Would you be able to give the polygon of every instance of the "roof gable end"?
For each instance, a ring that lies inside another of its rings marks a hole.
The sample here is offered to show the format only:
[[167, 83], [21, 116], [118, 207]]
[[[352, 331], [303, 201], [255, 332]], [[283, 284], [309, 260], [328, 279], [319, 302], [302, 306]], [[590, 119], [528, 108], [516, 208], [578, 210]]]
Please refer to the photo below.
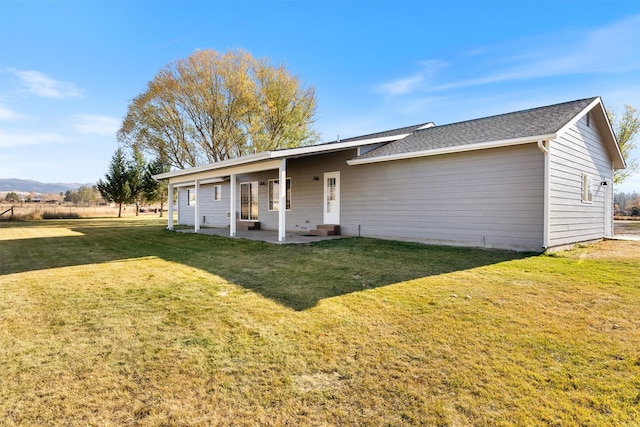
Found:
[[598, 104], [600, 97], [590, 98], [492, 116], [418, 130], [406, 138], [392, 142], [369, 152], [350, 161], [349, 164], [365, 163], [446, 153], [472, 150], [525, 143], [543, 139], [551, 139], [577, 116], [589, 108]]
[[619, 148], [616, 137], [613, 130], [601, 98], [597, 96], [593, 102], [586, 107], [557, 132], [562, 133], [584, 117], [585, 115], [590, 113], [593, 120], [602, 137], [604, 146], [608, 153], [613, 165], [614, 169], [625, 169], [626, 163]]

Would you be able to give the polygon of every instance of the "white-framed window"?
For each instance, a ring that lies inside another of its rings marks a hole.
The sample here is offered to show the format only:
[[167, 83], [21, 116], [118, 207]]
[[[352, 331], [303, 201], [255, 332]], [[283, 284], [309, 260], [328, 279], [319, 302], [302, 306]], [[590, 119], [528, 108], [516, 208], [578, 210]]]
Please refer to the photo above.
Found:
[[[269, 207], [269, 211], [279, 211], [279, 179], [268, 180], [268, 191]], [[286, 210], [289, 211], [291, 210], [291, 178], [286, 178]]]
[[222, 199], [222, 186], [220, 185], [216, 185], [213, 187], [214, 195], [214, 201], [221, 201]]
[[187, 192], [188, 207], [189, 206], [195, 206], [196, 201], [196, 197], [195, 190], [188, 189]]
[[592, 203], [593, 199], [592, 182], [591, 176], [586, 173], [582, 173], [582, 202], [587, 203]]

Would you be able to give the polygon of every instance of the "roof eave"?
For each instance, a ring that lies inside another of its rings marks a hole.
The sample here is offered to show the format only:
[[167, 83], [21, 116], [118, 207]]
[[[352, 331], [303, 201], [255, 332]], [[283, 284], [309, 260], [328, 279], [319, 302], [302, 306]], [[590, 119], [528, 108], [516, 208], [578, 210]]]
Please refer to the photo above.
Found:
[[605, 146], [612, 159], [613, 168], [617, 170], [626, 168], [626, 162], [620, 150], [614, 133], [607, 115], [606, 110], [600, 97], [596, 97], [595, 99], [570, 121], [561, 128], [557, 133], [559, 134], [563, 132], [567, 129], [572, 126], [589, 112], [595, 108], [598, 114], [597, 121], [603, 125], [599, 128], [604, 131], [603, 135]]
[[445, 147], [427, 150], [402, 153], [366, 158], [355, 158], [347, 161], [347, 165], [357, 165], [382, 162], [415, 158], [473, 151], [511, 146], [537, 142], [539, 140], [551, 140], [557, 138], [557, 133], [510, 139], [504, 140], [462, 145], [450, 147]]
[[221, 169], [249, 164], [272, 159], [282, 159], [310, 155], [359, 147], [365, 145], [389, 142], [398, 140], [408, 136], [411, 134], [400, 134], [396, 135], [365, 139], [340, 143], [339, 142], [327, 144], [286, 149], [271, 151], [267, 151], [195, 167], [173, 171], [161, 174], [155, 175], [154, 179], [159, 180], [168, 179]]
[[326, 152], [342, 150], [352, 148], [356, 148], [364, 145], [368, 145], [395, 141], [402, 139], [410, 135], [411, 134], [399, 134], [397, 135], [356, 140], [345, 142], [338, 142], [326, 144], [286, 149], [271, 152], [272, 154], [272, 158], [285, 158], [316, 154]]
[[271, 159], [271, 152], [269, 151], [249, 155], [200, 166], [168, 172], [166, 173], [155, 175], [153, 178], [157, 180], [168, 179], [203, 172], [230, 167], [243, 165], [249, 163]]

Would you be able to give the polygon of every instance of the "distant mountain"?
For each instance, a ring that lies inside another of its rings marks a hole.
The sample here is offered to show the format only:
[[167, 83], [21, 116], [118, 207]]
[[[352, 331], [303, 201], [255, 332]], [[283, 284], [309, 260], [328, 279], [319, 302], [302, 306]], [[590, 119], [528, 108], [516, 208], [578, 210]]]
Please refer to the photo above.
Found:
[[44, 183], [32, 180], [12, 179], [4, 179], [0, 178], [0, 192], [4, 193], [9, 192], [21, 192], [43, 194], [49, 194], [53, 193], [57, 194], [61, 192], [63, 193], [69, 190], [76, 190], [82, 186], [91, 186], [96, 184], [60, 183]]

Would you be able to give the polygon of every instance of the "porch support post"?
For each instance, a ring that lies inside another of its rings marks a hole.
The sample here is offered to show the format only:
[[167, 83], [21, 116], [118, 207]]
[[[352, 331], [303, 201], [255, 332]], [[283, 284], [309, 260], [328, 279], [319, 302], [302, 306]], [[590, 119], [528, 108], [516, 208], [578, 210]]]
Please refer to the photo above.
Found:
[[174, 228], [174, 215], [173, 194], [174, 194], [173, 189], [173, 184], [169, 183], [168, 186], [168, 222], [167, 229], [169, 230], [173, 230]]
[[230, 237], [236, 237], [236, 174], [230, 174], [230, 205], [229, 209], [230, 215]]
[[278, 237], [278, 242], [285, 242], [286, 238], [286, 177], [287, 173], [286, 166], [286, 159], [282, 159], [279, 169], [279, 214]]
[[200, 182], [196, 178], [195, 183], [195, 190], [194, 188], [195, 197], [194, 216], [195, 214], [194, 231], [196, 233], [198, 233], [200, 229], [200, 219], [199, 221], [200, 211], [199, 207], [200, 203], [199, 190]]

